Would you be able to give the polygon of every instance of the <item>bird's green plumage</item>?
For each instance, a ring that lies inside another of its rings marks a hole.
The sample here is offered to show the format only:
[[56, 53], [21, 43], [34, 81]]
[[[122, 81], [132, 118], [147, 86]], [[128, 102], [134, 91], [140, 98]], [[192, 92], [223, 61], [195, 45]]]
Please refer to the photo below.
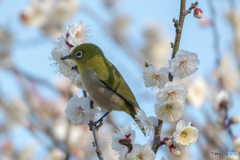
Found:
[[[116, 110], [121, 110], [132, 116], [133, 118], [138, 124], [143, 131], [143, 128], [141, 123], [135, 116], [140, 108], [132, 92], [120, 73], [119, 72], [115, 66], [106, 58], [100, 48], [93, 44], [89, 44], [87, 43], [78, 46], [73, 50], [71, 54], [72, 58], [76, 63], [79, 69], [79, 70], [81, 77], [86, 78], [84, 79], [87, 83], [86, 79], [89, 77], [96, 77], [92, 83], [97, 83], [97, 87], [99, 86], [103, 91], [98, 93], [99, 94], [97, 98], [96, 98], [96, 102], [98, 97], [104, 96], [104, 91], [105, 91], [109, 92], [107, 93], [108, 95], [110, 91], [112, 95], [113, 95], [125, 103], [121, 103], [121, 105], [117, 107], [113, 106], [107, 111]], [[81, 58], [77, 58], [76, 54], [77, 54], [78, 51], [82, 51], [83, 55]], [[93, 98], [97, 96], [92, 92], [92, 95], [90, 94]], [[110, 100], [112, 96], [110, 96]]]

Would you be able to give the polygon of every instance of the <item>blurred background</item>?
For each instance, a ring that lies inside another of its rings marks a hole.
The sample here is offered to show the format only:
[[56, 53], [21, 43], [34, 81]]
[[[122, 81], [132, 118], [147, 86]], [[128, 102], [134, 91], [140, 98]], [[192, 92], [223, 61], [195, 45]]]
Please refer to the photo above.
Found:
[[[106, 56], [119, 70], [132, 90], [141, 108], [150, 116], [155, 116], [154, 107], [158, 90], [153, 90], [145, 87], [142, 75], [145, 61], [158, 67], [168, 67], [168, 61], [171, 57], [172, 50], [170, 44], [175, 39], [175, 30], [172, 20], [175, 16], [178, 20], [180, 7], [180, 0], [140, 0], [46, 0], [0, 0], [0, 160], [63, 160], [67, 159], [74, 160], [80, 159], [87, 160], [93, 160], [97, 159], [95, 151], [92, 144], [93, 138], [88, 126], [74, 126], [67, 118], [64, 112], [68, 102], [74, 92], [82, 94], [81, 90], [76, 88], [72, 81], [60, 75], [52, 65], [53, 61], [49, 59], [56, 40], [60, 35], [65, 35], [67, 25], [81, 20], [87, 25], [91, 35], [90, 42], [96, 44], [102, 49]], [[230, 157], [210, 157], [210, 151], [225, 152], [240, 152], [240, 124], [238, 123], [240, 114], [239, 76], [240, 70], [240, 0], [200, 0], [199, 6], [204, 12], [203, 18], [199, 20], [193, 17], [193, 12], [185, 18], [180, 48], [198, 54], [200, 61], [199, 70], [191, 76], [183, 80], [173, 79], [177, 83], [184, 83], [188, 91], [187, 102], [182, 119], [187, 122], [191, 121], [199, 129], [199, 139], [182, 156], [176, 156], [170, 153], [168, 148], [161, 146], [157, 154], [157, 160], [163, 156], [167, 159], [184, 160], [188, 159], [195, 160], [206, 159], [213, 160], [230, 159]], [[99, 131], [100, 144], [103, 149], [103, 154], [106, 160], [113, 160], [117, 158], [111, 148], [111, 138], [116, 128], [129, 125], [136, 128], [131, 117], [122, 112], [113, 112], [104, 120], [104, 124]], [[172, 136], [177, 122], [163, 124], [162, 138], [166, 136]], [[140, 130], [136, 130], [136, 143], [142, 144], [151, 143], [152, 138], [145, 138]], [[187, 0], [186, 8], [190, 7], [194, 0]], [[97, 119], [104, 113], [99, 113]]]

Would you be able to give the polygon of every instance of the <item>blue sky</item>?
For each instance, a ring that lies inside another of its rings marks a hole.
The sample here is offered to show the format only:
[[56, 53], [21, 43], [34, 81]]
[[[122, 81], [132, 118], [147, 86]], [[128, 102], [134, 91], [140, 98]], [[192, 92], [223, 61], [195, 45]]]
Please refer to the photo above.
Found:
[[[25, 71], [28, 73], [54, 84], [60, 75], [54, 73], [54, 68], [50, 67], [51, 62], [48, 58], [53, 47], [54, 40], [45, 36], [42, 31], [36, 28], [23, 25], [19, 18], [19, 14], [30, 1], [24, 0], [19, 1], [13, 0], [2, 0], [0, 3], [0, 26], [8, 29], [14, 36], [14, 43], [11, 55], [17, 68]], [[113, 40], [110, 36], [106, 34], [105, 30], [98, 25], [98, 23], [83, 11], [75, 15], [67, 24], [82, 20], [85, 24], [89, 24], [92, 32], [92, 37], [91, 42], [97, 45], [102, 49], [106, 56], [120, 71], [135, 95], [142, 109], [146, 111], [148, 115], [154, 115], [153, 107], [156, 102], [155, 95], [156, 92], [152, 92], [150, 88], [145, 88], [142, 76], [143, 67], [142, 69], [137, 62], [130, 58], [124, 50], [117, 44]], [[143, 47], [145, 42], [141, 33], [150, 21], [156, 21], [164, 28], [166, 35], [174, 42], [175, 31], [172, 21], [173, 17], [178, 18], [179, 12], [180, 0], [152, 0], [150, 4], [148, 0], [121, 0], [114, 11], [118, 14], [130, 15], [131, 23], [131, 27], [128, 33], [129, 40], [136, 50], [140, 51]], [[209, 80], [215, 67], [215, 53], [213, 49], [213, 34], [210, 27], [206, 28], [201, 28], [199, 20], [193, 17], [191, 12], [185, 19], [180, 48], [197, 53], [200, 60], [199, 71], [194, 75], [200, 75]], [[222, 0], [220, 4], [219, 0], [215, 2], [217, 15], [217, 26], [220, 33], [220, 48], [222, 55], [232, 50], [232, 33], [231, 28], [227, 20], [223, 18], [226, 10], [229, 8], [227, 1]], [[6, 71], [0, 71], [0, 87], [5, 93], [4, 97], [7, 98], [18, 96], [21, 94], [13, 75]], [[97, 13], [107, 22], [111, 22], [112, 19], [111, 12], [107, 10], [101, 1], [87, 0], [80, 2], [83, 8], [87, 6]], [[207, 3], [208, 0], [199, 0], [199, 6], [204, 12], [204, 16], [211, 17]], [[118, 117], [117, 122], [120, 126], [131, 120], [130, 116], [125, 116], [121, 119], [123, 113], [117, 112], [112, 113]], [[52, 91], [45, 87], [39, 86], [40, 91], [46, 98], [50, 99], [56, 96]], [[195, 114], [200, 121], [204, 119], [197, 109], [189, 107], [186, 112]], [[235, 107], [230, 111], [229, 115], [235, 115], [240, 113], [240, 107]], [[137, 142], [142, 144], [146, 142], [141, 140], [144, 136], [139, 132], [137, 132]], [[234, 98], [234, 105], [239, 106], [239, 95], [235, 93]], [[187, 0], [187, 9], [194, 1]], [[197, 154], [197, 147], [193, 146], [191, 150]], [[235, 134], [239, 134], [236, 129], [239, 125], [233, 127]], [[16, 144], [20, 145], [22, 142], [18, 142], [16, 137]], [[21, 135], [29, 136], [24, 131]], [[240, 1], [237, 1], [237, 6], [239, 9]], [[211, 107], [210, 103], [204, 107]]]

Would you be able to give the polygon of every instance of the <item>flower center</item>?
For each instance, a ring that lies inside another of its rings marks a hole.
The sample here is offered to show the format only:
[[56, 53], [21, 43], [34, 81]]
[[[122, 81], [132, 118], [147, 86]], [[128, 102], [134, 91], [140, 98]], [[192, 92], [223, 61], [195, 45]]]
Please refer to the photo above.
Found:
[[186, 137], [187, 136], [187, 132], [186, 131], [182, 131], [181, 133], [181, 137]]
[[77, 30], [76, 37], [77, 38], [81, 38], [81, 34], [82, 35], [79, 30], [78, 32]]
[[166, 110], [167, 109], [172, 109], [172, 105], [171, 104], [167, 104]]
[[170, 93], [168, 93], [168, 97], [169, 97], [171, 101], [177, 101], [177, 99], [175, 95], [175, 91], [174, 91]]
[[155, 74], [153, 75], [153, 79], [157, 80], [161, 80], [160, 76]]
[[136, 159], [143, 160], [144, 159], [144, 155], [145, 154], [141, 153], [136, 156], [138, 158]]
[[80, 114], [84, 113], [83, 112], [83, 110], [81, 106], [80, 105], [77, 109], [77, 112]]
[[188, 61], [182, 61], [181, 63], [180, 61], [179, 67], [184, 67], [187, 62]]
[[187, 66], [187, 61], [182, 61], [182, 63], [181, 61], [179, 65], [180, 71], [181, 69], [185, 77], [188, 75], [190, 75], [190, 71], [188, 67]]

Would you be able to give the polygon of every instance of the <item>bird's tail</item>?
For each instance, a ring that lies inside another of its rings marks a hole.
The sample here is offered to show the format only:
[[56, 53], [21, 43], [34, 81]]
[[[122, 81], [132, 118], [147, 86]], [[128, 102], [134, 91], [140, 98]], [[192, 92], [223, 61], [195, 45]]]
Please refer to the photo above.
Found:
[[137, 124], [138, 126], [142, 131], [144, 135], [145, 137], [146, 135], [146, 130], [144, 129], [144, 125], [143, 124], [139, 119], [134, 116], [136, 115], [131, 115], [134, 120]]

